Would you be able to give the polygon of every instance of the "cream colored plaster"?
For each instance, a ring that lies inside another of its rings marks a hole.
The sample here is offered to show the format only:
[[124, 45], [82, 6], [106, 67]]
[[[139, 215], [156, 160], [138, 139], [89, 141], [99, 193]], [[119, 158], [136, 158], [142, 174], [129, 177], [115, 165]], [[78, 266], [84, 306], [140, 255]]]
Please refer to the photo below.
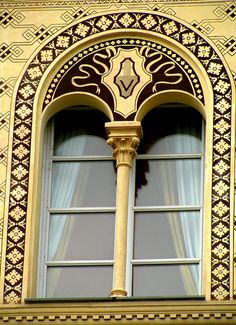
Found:
[[[162, 1], [150, 2], [140, 4], [136, 3], [124, 4], [111, 3], [104, 5], [89, 4], [84, 5], [73, 3], [73, 5], [65, 5], [64, 1], [62, 5], [50, 6], [43, 8], [37, 7], [37, 1], [33, 7], [31, 1], [28, 8], [26, 0], [20, 9], [18, 7], [19, 2], [15, 1], [15, 7], [13, 7], [13, 2], [1, 1], [0, 6], [3, 10], [7, 7], [10, 11], [15, 9], [22, 13], [26, 18], [22, 22], [9, 27], [0, 29], [0, 35], [7, 44], [13, 43], [23, 49], [23, 53], [2, 61], [0, 70], [2, 76], [6, 82], [11, 78], [19, 80], [23, 73], [23, 68], [26, 61], [33, 56], [33, 51], [37, 52], [42, 45], [38, 40], [32, 39], [28, 40], [22, 35], [29, 30], [33, 30], [41, 25], [51, 27], [54, 33], [62, 27], [70, 24], [73, 20], [69, 20], [69, 24], [62, 19], [62, 14], [67, 11], [71, 13], [77, 8], [82, 7], [88, 10], [97, 12], [122, 8], [139, 9], [145, 8], [150, 9], [156, 5], [159, 7], [161, 12], [171, 12], [175, 17], [191, 23], [195, 20], [201, 24], [202, 28], [206, 27], [204, 32], [218, 47], [223, 40], [235, 35], [236, 23], [236, 19], [224, 18], [218, 18], [214, 12], [218, 8], [222, 8], [234, 2], [229, 1], [191, 1], [184, 2], [182, 1], [173, 1], [167, 2]], [[39, 161], [40, 146], [39, 144], [42, 139], [42, 135], [39, 131], [41, 127], [40, 123], [41, 113], [37, 113], [34, 123], [33, 143], [35, 150], [31, 165], [36, 175], [41, 173], [41, 164], [33, 161]], [[16, 87], [10, 98], [6, 93], [0, 97], [0, 113], [11, 112], [10, 100], [15, 97]], [[7, 176], [9, 173], [5, 165], [0, 162], [1, 184], [7, 180], [7, 185], [5, 190], [6, 204], [9, 192], [9, 181]], [[222, 48], [221, 51], [231, 70], [236, 71], [236, 65], [235, 54], [231, 56], [226, 49]], [[12, 132], [10, 132], [0, 129], [0, 146], [11, 145]], [[37, 112], [40, 112], [43, 96], [50, 81], [51, 69], [48, 73], [48, 80], [43, 80], [38, 102]], [[143, 108], [137, 116], [137, 120], [141, 120], [145, 113], [154, 105], [150, 102], [144, 104]], [[63, 57], [59, 63], [55, 62], [55, 69], [57, 68], [78, 50], [76, 46], [68, 55]], [[39, 209], [39, 204], [34, 202], [34, 198], [30, 197], [30, 203], [29, 216], [34, 211]], [[32, 175], [30, 189], [33, 193], [40, 187], [39, 183]], [[0, 221], [5, 215], [5, 223], [7, 215], [7, 206], [4, 213], [4, 209], [2, 201], [0, 203]], [[113, 31], [109, 34], [101, 34], [100, 41], [103, 36], [104, 39], [119, 36], [119, 33]], [[24, 288], [24, 296], [27, 296], [29, 292], [33, 292], [33, 286], [34, 280], [30, 281], [29, 287]], [[26, 258], [26, 269], [33, 270], [29, 265], [30, 259], [35, 265], [32, 254]], [[198, 102], [189, 100], [191, 104], [202, 112], [203, 108]], [[210, 176], [210, 171], [211, 161], [207, 159], [206, 176]], [[212, 139], [209, 134], [207, 141], [207, 153], [211, 148]], [[207, 181], [206, 187], [208, 188], [207, 193], [210, 193], [211, 177], [206, 177]], [[204, 74], [201, 82], [204, 84], [205, 96], [209, 90], [207, 84], [204, 80]], [[25, 284], [32, 276], [32, 272], [25, 272]], [[195, 58], [189, 53], [189, 59], [196, 69]], [[37, 236], [32, 233], [32, 237], [27, 237], [27, 248], [31, 242], [32, 238]], [[231, 185], [232, 192], [231, 209], [233, 213], [233, 178]], [[210, 257], [210, 252], [208, 247], [205, 251], [206, 256]], [[234, 150], [234, 141], [233, 139], [231, 152], [233, 158]], [[96, 37], [91, 37], [88, 41], [94, 43]], [[180, 48], [172, 44], [165, 44], [174, 47], [176, 51]], [[9, 152], [8, 159], [8, 164], [10, 164], [11, 152]], [[36, 220], [31, 220], [27, 227], [32, 227], [31, 222], [36, 222]], [[51, 111], [54, 112], [58, 109], [57, 104]], [[142, 35], [147, 35], [147, 32], [140, 32], [139, 37]], [[131, 32], [127, 31], [127, 36], [134, 36]], [[186, 56], [183, 47], [180, 54]], [[156, 38], [150, 34], [148, 37], [153, 40]], [[211, 123], [210, 112], [208, 116], [208, 122]], [[163, 45], [166, 40], [160, 38]], [[4, 239], [3, 241], [3, 253], [5, 249]], [[76, 103], [73, 98], [69, 103]], [[45, 115], [45, 121], [50, 117]], [[208, 111], [207, 104], [204, 112]], [[206, 209], [210, 209], [208, 202]], [[87, 41], [82, 45], [86, 47]], [[184, 96], [180, 95], [179, 100]], [[100, 102], [101, 107], [105, 106]], [[208, 226], [206, 224], [206, 229], [209, 230]], [[164, 103], [167, 99], [162, 99]], [[234, 130], [234, 120], [232, 126]], [[205, 273], [209, 271], [207, 267]], [[209, 276], [207, 282], [210, 283]], [[208, 105], [212, 104], [209, 100]], [[235, 103], [235, 94], [233, 99]], [[233, 214], [231, 218], [233, 223]], [[10, 136], [8, 140], [8, 133]], [[208, 127], [211, 128], [209, 123]]]
[[234, 324], [236, 321], [236, 304], [228, 302], [226, 303], [214, 303], [216, 302], [207, 303], [203, 301], [151, 301], [147, 300], [135, 301], [128, 301], [115, 300], [111, 301], [101, 302], [94, 301], [88, 302], [84, 301], [80, 302], [61, 302], [36, 303], [19, 306], [4, 306], [0, 307], [0, 320], [5, 324], [84, 324], [120, 324], [148, 324], [202, 324], [206, 325], [213, 324]]
[[132, 165], [132, 161], [136, 154], [136, 150], [142, 136], [141, 123], [131, 121], [129, 122], [114, 122], [106, 123], [106, 128], [108, 135], [108, 144], [113, 147], [113, 155], [116, 160], [117, 172], [116, 204], [116, 215], [115, 236], [114, 273], [113, 288], [111, 292], [112, 296], [127, 296], [126, 285], [126, 267], [127, 245], [128, 208], [129, 204], [129, 190], [130, 170]]

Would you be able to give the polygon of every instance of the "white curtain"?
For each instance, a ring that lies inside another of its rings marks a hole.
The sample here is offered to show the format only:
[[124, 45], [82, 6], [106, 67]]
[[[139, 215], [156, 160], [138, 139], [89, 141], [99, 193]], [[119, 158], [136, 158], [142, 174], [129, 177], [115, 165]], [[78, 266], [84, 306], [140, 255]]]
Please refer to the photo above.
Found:
[[[53, 171], [51, 191], [51, 207], [56, 208], [66, 208], [71, 207], [75, 195], [79, 198], [83, 191], [77, 191], [79, 190], [77, 185], [81, 167], [78, 163], [71, 162], [73, 163], [53, 162]], [[73, 229], [73, 220], [64, 214], [61, 214], [57, 217], [49, 216], [50, 220], [49, 221], [50, 226], [49, 231], [48, 256], [48, 260], [57, 260], [59, 256], [64, 257], [70, 238], [70, 234]], [[84, 135], [79, 137], [79, 142], [77, 137], [72, 136], [68, 137], [68, 134], [62, 134], [57, 142], [61, 144], [57, 147], [60, 156], [75, 156], [82, 155], [86, 145], [86, 136]], [[61, 271], [58, 267], [55, 269], [51, 269], [50, 274], [50, 278], [47, 279], [47, 296], [53, 297]]]
[[[201, 205], [201, 197], [202, 193], [201, 178], [202, 178], [201, 171], [202, 163], [200, 159], [192, 159], [185, 162], [182, 160], [177, 160], [176, 162], [177, 180], [178, 194], [181, 205], [188, 205], [191, 201], [193, 205]], [[185, 212], [180, 213], [180, 217], [183, 236], [183, 243], [189, 258], [194, 258], [199, 257], [200, 253], [201, 243], [199, 242], [200, 238], [200, 224], [201, 226], [200, 217], [200, 211], [195, 212], [191, 211], [192, 218]], [[191, 134], [184, 136], [179, 142], [176, 138], [176, 146], [177, 152], [185, 152], [184, 151], [195, 153], [199, 153], [199, 148], [201, 152], [202, 145], [201, 140], [193, 133], [194, 131], [192, 128]], [[191, 269], [191, 273], [185, 272], [186, 277], [184, 283], [187, 292], [196, 293], [197, 295], [199, 288], [199, 266], [192, 265]], [[187, 164], [187, 170], [186, 167], [186, 162]]]
[[[174, 201], [176, 204], [181, 206], [192, 205], [200, 205], [201, 199], [201, 164], [200, 159], [176, 159], [174, 168], [163, 162], [163, 175], [166, 175], [167, 188], [163, 190], [165, 194], [165, 203], [168, 205], [172, 205]], [[194, 258], [199, 257], [200, 244], [199, 240], [200, 236], [200, 213], [191, 211], [192, 212], [170, 212], [168, 219], [177, 257], [182, 259], [185, 255], [190, 258]], [[195, 129], [190, 127], [185, 129], [178, 127], [173, 141], [171, 141], [171, 147], [167, 148], [169, 146], [168, 141], [163, 141], [163, 145], [167, 146], [166, 150], [170, 149], [175, 153], [199, 153], [199, 148], [201, 148], [201, 141], [195, 133]], [[199, 280], [199, 267], [196, 265], [181, 265], [181, 273], [186, 293], [190, 295], [198, 294]], [[174, 182], [178, 191], [173, 190]]]

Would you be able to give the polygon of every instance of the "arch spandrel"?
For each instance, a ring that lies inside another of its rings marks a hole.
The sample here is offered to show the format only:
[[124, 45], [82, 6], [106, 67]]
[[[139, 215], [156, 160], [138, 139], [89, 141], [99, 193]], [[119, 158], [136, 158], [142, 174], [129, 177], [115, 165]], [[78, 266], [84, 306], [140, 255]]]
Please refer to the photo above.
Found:
[[85, 49], [69, 59], [59, 70], [53, 77], [44, 99], [43, 108], [44, 110], [50, 102], [63, 95], [79, 91], [96, 96], [104, 101], [110, 108], [113, 112], [115, 120], [132, 120], [146, 99], [158, 93], [169, 90], [182, 90], [192, 95], [204, 104], [205, 100], [203, 90], [197, 74], [188, 62], [175, 52], [169, 48], [158, 43], [143, 39], [136, 38], [132, 38], [128, 36], [125, 38], [106, 40], [104, 49], [104, 42], [98, 43]]
[[[233, 149], [232, 127], [234, 123], [232, 119], [234, 94], [233, 82], [227, 67], [215, 49], [198, 31], [167, 15], [155, 13], [131, 12], [123, 12], [121, 13], [109, 13], [93, 17], [88, 17], [67, 28], [54, 37], [51, 41], [44, 45], [31, 61], [27, 67], [16, 94], [13, 136], [11, 179], [8, 222], [6, 232], [6, 252], [5, 277], [3, 299], [5, 303], [20, 303], [25, 296], [28, 289], [23, 281], [29, 271], [24, 262], [26, 239], [26, 225], [30, 224], [30, 213], [28, 209], [28, 204], [32, 195], [29, 191], [29, 183], [30, 161], [36, 157], [30, 156], [31, 147], [34, 143], [35, 130], [32, 124], [35, 114], [40, 115], [36, 110], [44, 109], [35, 104], [34, 100], [40, 93], [45, 75], [52, 72], [53, 63], [71, 48], [75, 49], [76, 45], [90, 39], [93, 46], [100, 43], [104, 36], [104, 49], [110, 30], [126, 34], [127, 30], [142, 34], [152, 35], [152, 44], [154, 36], [167, 40], [171, 47], [165, 51], [174, 53], [177, 46], [184, 55], [177, 55], [191, 67], [194, 57], [199, 64], [200, 75], [195, 73], [200, 81], [195, 83], [192, 79], [192, 84], [199, 84], [198, 90], [202, 89], [203, 97], [198, 99], [202, 104], [205, 99], [205, 108], [212, 112], [212, 132], [213, 136], [212, 157], [212, 189], [210, 225], [212, 230], [210, 274], [210, 299], [225, 300], [232, 298], [232, 264], [231, 255], [233, 239], [232, 234], [232, 204], [231, 197], [233, 182], [230, 171], [233, 165], [232, 157]], [[49, 92], [45, 94], [44, 105], [48, 105], [52, 99], [50, 87], [46, 87]], [[137, 111], [146, 100], [145, 95], [136, 106]], [[196, 99], [199, 91], [193, 87], [193, 95]], [[204, 97], [209, 91], [212, 95], [207, 101]], [[134, 118], [134, 112], [122, 118]], [[24, 169], [24, 173], [18, 173], [20, 166]], [[190, 71], [185, 77], [191, 80]], [[174, 57], [168, 57], [172, 62], [176, 62]], [[141, 37], [147, 42], [149, 38]], [[95, 42], [98, 35], [99, 42]], [[141, 99], [142, 88], [139, 94]], [[207, 77], [207, 83], [203, 76]], [[197, 71], [194, 67], [193, 73]], [[115, 75], [119, 77], [119, 73]]]

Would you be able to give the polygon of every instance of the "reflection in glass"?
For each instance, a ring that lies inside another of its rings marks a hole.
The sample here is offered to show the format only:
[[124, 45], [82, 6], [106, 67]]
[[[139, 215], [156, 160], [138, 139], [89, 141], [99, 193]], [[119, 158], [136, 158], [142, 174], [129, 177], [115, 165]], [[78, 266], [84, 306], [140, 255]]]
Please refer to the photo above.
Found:
[[[198, 284], [199, 282], [199, 265], [139, 265], [137, 266], [133, 266], [133, 296], [178, 296], [195, 295], [199, 294]], [[193, 276], [196, 274], [198, 275], [197, 279]]]
[[[137, 160], [136, 167], [136, 177], [139, 178], [141, 174], [145, 173], [146, 184], [141, 186], [137, 181], [136, 185], [136, 206], [154, 206], [187, 205], [199, 205], [201, 197], [201, 159], [178, 159], [176, 160]], [[144, 163], [147, 168], [144, 171]]]
[[83, 207], [96, 207], [115, 206], [116, 176], [114, 166], [112, 161], [88, 161], [84, 162], [54, 162], [52, 174], [52, 198], [51, 207], [54, 208]]
[[202, 117], [197, 111], [189, 107], [176, 107], [172, 108], [168, 107], [164, 107], [151, 110], [143, 120], [142, 125], [144, 137], [140, 144], [138, 151], [139, 154], [163, 154], [186, 153], [202, 153], [202, 138], [201, 131]]
[[106, 140], [107, 138], [104, 125], [108, 120], [105, 115], [97, 110], [90, 109], [83, 107], [78, 107], [78, 109], [61, 111], [55, 117], [54, 149], [54, 155], [59, 156], [71, 156], [94, 155], [110, 155], [111, 157], [112, 152], [111, 148], [107, 145]]
[[87, 266], [71, 267], [67, 266], [65, 267], [52, 267], [48, 268], [47, 277], [47, 297], [86, 297], [109, 296], [112, 285], [112, 274], [113, 266]]
[[81, 214], [65, 215], [62, 214], [58, 215], [50, 215], [49, 233], [49, 237], [48, 260], [113, 260], [114, 242], [114, 225], [115, 221], [114, 214], [108, 213], [88, 213], [84, 214], [80, 213]]
[[135, 213], [134, 228], [134, 259], [152, 259], [185, 258], [200, 258], [199, 244], [200, 240], [200, 223], [199, 212], [141, 212]]

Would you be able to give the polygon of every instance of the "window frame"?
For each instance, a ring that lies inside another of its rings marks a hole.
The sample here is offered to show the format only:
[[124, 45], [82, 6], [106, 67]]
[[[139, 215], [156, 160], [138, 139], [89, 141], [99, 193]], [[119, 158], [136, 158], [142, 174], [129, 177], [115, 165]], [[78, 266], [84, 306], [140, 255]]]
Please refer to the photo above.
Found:
[[[200, 229], [201, 227], [200, 244], [201, 258], [190, 259], [184, 258], [181, 263], [181, 259], [164, 259], [163, 261], [160, 259], [131, 259], [132, 244], [127, 246], [126, 281], [126, 288], [129, 297], [136, 297], [131, 295], [130, 296], [132, 284], [132, 271], [133, 265], [156, 265], [165, 263], [165, 265], [170, 264], [174, 264], [178, 265], [185, 264], [192, 264], [199, 263], [199, 272], [200, 276], [199, 287], [199, 296], [202, 292], [203, 280], [202, 281], [203, 274], [202, 270], [203, 256], [203, 208], [204, 186], [204, 155], [205, 149], [204, 145], [205, 141], [205, 124], [202, 116], [202, 154], [183, 154], [161, 155], [154, 155], [138, 154], [133, 161], [133, 166], [131, 170], [129, 196], [133, 200], [129, 199], [128, 228], [128, 232], [131, 236], [131, 240], [133, 243], [133, 233], [134, 213], [141, 211], [166, 212], [175, 211], [200, 211]], [[134, 207], [135, 177], [136, 160], [141, 160], [185, 159], [193, 159], [197, 158], [201, 160], [201, 183], [202, 191], [201, 196], [202, 204], [197, 207], [189, 206], [170, 206], [160, 207], [156, 206]], [[52, 154], [53, 150], [53, 130], [54, 126], [52, 122], [50, 127], [45, 131], [45, 137], [50, 139], [46, 145], [46, 152], [50, 152], [50, 155], [45, 155], [44, 166], [49, 163], [51, 171], [52, 169], [53, 162], [65, 162], [108, 161], [115, 160], [110, 156], [55, 156]], [[37, 291], [39, 296], [46, 297], [46, 270], [48, 266], [63, 266], [108, 265], [114, 266], [114, 259], [112, 260], [99, 260], [99, 264], [96, 260], [87, 260], [75, 262], [69, 261], [61, 263], [61, 261], [51, 262], [46, 261], [44, 266], [39, 267], [42, 272], [39, 272], [38, 290]], [[48, 204], [44, 203], [50, 201], [51, 197], [47, 194], [47, 200], [43, 194], [43, 215], [47, 209], [46, 225], [45, 227], [45, 220], [41, 225], [41, 232], [45, 233], [48, 239], [49, 219], [50, 213], [55, 213], [59, 214], [68, 213], [73, 214], [82, 212], [85, 213], [95, 212], [99, 213], [106, 212], [115, 212], [116, 207], [88, 208], [84, 207], [80, 208], [54, 209], [52, 208], [47, 210]], [[51, 178], [46, 177], [47, 173], [44, 172], [44, 182], [51, 184]], [[51, 193], [50, 186], [46, 186], [47, 192]], [[42, 247], [40, 247], [40, 261], [42, 258]], [[45, 241], [42, 246], [46, 246]], [[49, 132], [51, 136], [47, 136]], [[50, 171], [50, 177], [52, 174]], [[186, 300], [188, 297], [186, 294]]]
[[[113, 270], [114, 262], [114, 252], [113, 255], [113, 259], [107, 260], [96, 260], [58, 261], [52, 261], [48, 260], [49, 225], [50, 214], [68, 214], [72, 215], [80, 213], [114, 213], [114, 220], [116, 207], [88, 207], [66, 208], [50, 208], [52, 188], [52, 175], [53, 163], [58, 162], [91, 162], [114, 161], [112, 154], [110, 156], [106, 155], [93, 155], [61, 156], [57, 156], [53, 154], [54, 145], [55, 114], [47, 124], [44, 135], [46, 140], [44, 148], [43, 169], [43, 189], [46, 189], [42, 196], [41, 218], [40, 223], [40, 233], [45, 235], [46, 240], [42, 240], [39, 250], [39, 262], [37, 288], [37, 296], [47, 298], [47, 269], [50, 267], [96, 266], [111, 266]], [[70, 112], [70, 109], [66, 110]]]

